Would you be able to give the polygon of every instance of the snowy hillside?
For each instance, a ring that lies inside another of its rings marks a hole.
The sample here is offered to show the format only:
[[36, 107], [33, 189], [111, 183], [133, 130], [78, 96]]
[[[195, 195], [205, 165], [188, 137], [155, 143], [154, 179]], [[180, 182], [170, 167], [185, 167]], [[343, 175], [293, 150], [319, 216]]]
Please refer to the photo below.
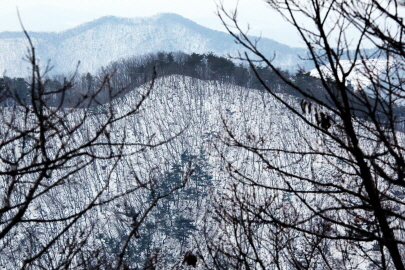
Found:
[[[228, 199], [235, 192], [240, 193], [248, 205], [260, 205], [269, 198], [276, 211], [297, 211], [293, 218], [308, 228], [316, 227], [311, 220], [312, 213], [308, 208], [329, 208], [334, 212], [341, 202], [340, 198], [324, 193], [314, 193], [317, 184], [287, 179], [269, 166], [282, 166], [287, 172], [318, 180], [329, 191], [330, 184], [336, 182], [340, 168], [330, 165], [339, 162], [336, 158], [302, 154], [295, 151], [324, 150], [342, 151], [317, 129], [306, 124], [302, 118], [292, 113], [273, 97], [261, 91], [210, 80], [200, 80], [185, 76], [173, 75], [157, 79], [151, 93], [139, 112], [123, 119], [119, 118], [135, 108], [149, 84], [137, 88], [107, 104], [85, 109], [63, 109], [58, 112], [63, 115], [67, 113], [66, 124], [74, 126], [80, 124], [73, 136], [59, 136], [64, 140], [69, 140], [69, 147], [86, 142], [91, 133], [103, 134], [97, 139], [100, 143], [108, 141], [113, 145], [124, 142], [128, 145], [122, 149], [124, 156], [113, 162], [109, 159], [94, 160], [82, 170], [69, 174], [65, 181], [29, 205], [25, 219], [54, 218], [61, 219], [82, 210], [84, 202], [89, 202], [103, 189], [100, 206], [89, 209], [64, 236], [67, 240], [82, 229], [87, 235], [80, 248], [91, 254], [101, 250], [109, 263], [114, 263], [137, 217], [151, 201], [151, 194], [164, 192], [180, 182], [188, 163], [192, 163], [194, 172], [184, 188], [158, 202], [139, 228], [138, 235], [131, 240], [125, 260], [135, 269], [140, 269], [152, 251], [160, 256], [156, 269], [185, 269], [178, 266], [187, 250], [197, 251], [197, 246], [206, 259], [208, 254], [204, 247], [207, 235], [214, 242], [221, 242], [232, 227], [223, 221], [218, 224], [218, 208], [231, 213], [239, 208]], [[63, 227], [63, 223], [35, 223], [17, 229], [5, 237], [0, 254], [0, 267], [7, 269], [18, 269], [20, 262], [38, 248], [38, 243], [22, 248], [35, 234], [45, 244]], [[24, 154], [34, 145], [33, 141], [22, 138], [3, 147], [2, 155], [12, 152], [21, 157], [17, 165], [23, 167], [30, 157]], [[263, 269], [271, 269], [272, 233], [268, 225], [256, 228], [261, 236], [254, 241], [270, 243], [260, 246], [265, 259]], [[48, 250], [50, 257], [41, 257], [40, 265], [56, 265], [62, 263], [66, 239], [60, 238]], [[21, 125], [20, 115], [24, 116], [24, 110], [17, 107], [2, 107], [3, 121], [15, 118], [16, 125]], [[55, 170], [46, 181], [54, 181], [76, 167], [78, 163]], [[110, 148], [97, 143], [91, 150], [92, 155], [107, 156]], [[288, 190], [299, 187], [305, 195], [305, 205]], [[328, 244], [329, 253], [340, 257], [339, 242], [332, 242]], [[98, 132], [103, 123], [112, 115], [117, 119], [105, 132]], [[53, 155], [59, 138], [51, 137], [47, 142], [49, 154]], [[279, 93], [292, 106], [299, 108], [299, 99]], [[355, 253], [352, 260], [359, 261], [357, 269], [369, 269]], [[316, 123], [316, 116], [309, 112], [303, 115], [306, 121]], [[341, 183], [348, 189], [353, 185], [353, 175]], [[333, 233], [345, 236], [346, 232], [338, 225], [333, 228]], [[0, 186], [3, 190], [8, 186], [7, 176], [0, 178]], [[148, 185], [136, 188], [139, 181], [149, 181], [152, 186], [149, 191]], [[366, 140], [360, 142], [369, 151], [375, 147]], [[328, 129], [338, 135], [340, 122]], [[361, 244], [361, 248], [369, 250], [373, 244], [368, 241]], [[342, 222], [355, 222], [352, 217], [342, 216]], [[294, 247], [300, 247], [299, 237], [294, 237]], [[288, 249], [282, 249], [282, 258], [288, 258]], [[0, 167], [4, 172], [8, 165], [0, 161]], [[265, 162], [251, 151], [258, 153], [269, 161]], [[78, 156], [78, 162], [86, 162], [85, 157]], [[249, 179], [254, 179], [258, 185], [251, 185]], [[240, 147], [236, 140], [245, 144], [246, 148]], [[205, 269], [201, 262], [195, 269]], [[403, 133], [398, 133], [399, 140], [403, 140]], [[234, 241], [234, 237], [230, 234], [228, 241]], [[281, 259], [281, 265], [289, 259]], [[143, 147], [156, 144], [153, 148]], [[31, 175], [22, 175], [28, 179]]]
[[[353, 69], [347, 77], [346, 80], [350, 82], [352, 86], [356, 89], [364, 88], [371, 84], [371, 82], [367, 74], [372, 74], [376, 77], [385, 71], [389, 65], [388, 60], [380, 59], [368, 59], [370, 60], [357, 61]], [[340, 77], [342, 77], [342, 71], [347, 73], [353, 64], [353, 61], [347, 60], [342, 60], [339, 62], [341, 69], [338, 68]], [[334, 78], [330, 65], [325, 65], [320, 68], [323, 75], [330, 78]], [[320, 75], [317, 69], [310, 70], [310, 75], [317, 78], [320, 78]]]
[[[213, 52], [220, 55], [225, 55], [229, 53], [235, 55], [240, 48], [229, 34], [209, 29], [201, 26], [176, 14], [162, 14], [147, 18], [130, 18], [104, 17], [69, 30], [58, 33], [30, 33], [43, 69], [48, 62], [54, 67], [50, 74], [73, 73], [80, 60], [79, 72], [85, 73], [89, 72], [93, 73], [110, 62], [136, 55], [142, 55], [162, 51], [182, 51], [186, 53], [204, 53]], [[22, 33], [4, 32], [0, 34], [0, 72], [6, 71], [6, 75], [10, 77], [19, 76], [25, 77], [29, 73], [28, 64], [24, 59], [27, 53], [28, 42]], [[297, 55], [304, 56], [305, 49], [295, 49], [268, 39], [262, 38], [259, 43], [259, 48], [270, 58], [276, 55], [274, 63], [282, 69], [294, 69], [298, 64], [306, 65]]]
[[[157, 247], [168, 256], [161, 262], [167, 264], [158, 269], [169, 269], [180, 260], [185, 251], [195, 248], [195, 241], [202, 241], [207, 214], [210, 208], [210, 198], [231, 182], [218, 153], [224, 152], [232, 163], [239, 165], [249, 161], [249, 156], [223, 144], [220, 139], [225, 137], [223, 120], [239, 135], [248, 133], [259, 135], [266, 133], [275, 137], [284, 133], [283, 139], [270, 140], [272, 146], [287, 148], [294, 147], [300, 140], [293, 131], [297, 129], [297, 120], [283, 110], [281, 105], [273, 98], [259, 91], [213, 81], [204, 81], [182, 76], [169, 76], [157, 80], [150, 97], [145, 103], [141, 112], [123, 121], [116, 122], [109, 132], [108, 138], [115, 142], [123, 140], [135, 144], [125, 149], [125, 153], [139, 152], [114, 163], [102, 160], [93, 163], [70, 178], [71, 183], [57, 187], [47, 196], [40, 198], [30, 205], [28, 218], [62, 217], [77, 212], [108, 183], [108, 188], [101, 198], [106, 201], [136, 187], [135, 175], [142, 180], [153, 178], [157, 186], [171, 185], [182, 178], [178, 168], [182, 169], [187, 162], [192, 159], [195, 167], [194, 175], [187, 184], [186, 188], [160, 202], [140, 229], [139, 233], [142, 237], [133, 241], [134, 255], [129, 259], [135, 264], [145, 260], [147, 250], [152, 250]], [[91, 210], [77, 223], [72, 231], [87, 227], [90, 219], [92, 223], [92, 232], [84, 248], [90, 252], [102, 247], [113, 259], [121, 242], [118, 239], [124, 239], [131, 222], [131, 209], [142, 209], [150, 199], [144, 189], [140, 189], [111, 203]], [[9, 237], [12, 243], [3, 248], [1, 255], [14, 253], [13, 258], [0, 255], [0, 266], [9, 269], [16, 269], [20, 261], [32, 251], [28, 249], [21, 249], [20, 244], [29, 240], [30, 234], [40, 235], [43, 241], [50, 239], [59, 228], [57, 223], [50, 229], [48, 224], [43, 223], [35, 227], [30, 227], [29, 234], [25, 230], [17, 231]], [[86, 134], [97, 129], [108, 117], [102, 113], [104, 107], [100, 106], [84, 123], [82, 129], [72, 140], [77, 144], [86, 139]], [[113, 102], [117, 115], [121, 115], [133, 109], [145, 87], [141, 87]], [[59, 253], [65, 243], [61, 240], [52, 247], [52, 263], [58, 264]], [[141, 145], [147, 142], [152, 144], [170, 138], [174, 139], [159, 147], [140, 151]], [[69, 123], [79, 122], [83, 114], [83, 110], [75, 110], [69, 117]], [[28, 146], [16, 140], [14, 145], [9, 145], [10, 149], [23, 152]], [[246, 166], [246, 173], [253, 174], [264, 173], [263, 168], [259, 168], [255, 166]], [[95, 148], [91, 150], [98, 155], [105, 155], [106, 148]], [[0, 185], [3, 189], [7, 184], [7, 178], [0, 178]], [[63, 173], [62, 169], [53, 174], [54, 179]], [[12, 113], [5, 107], [3, 114]], [[7, 165], [0, 163], [1, 168]]]

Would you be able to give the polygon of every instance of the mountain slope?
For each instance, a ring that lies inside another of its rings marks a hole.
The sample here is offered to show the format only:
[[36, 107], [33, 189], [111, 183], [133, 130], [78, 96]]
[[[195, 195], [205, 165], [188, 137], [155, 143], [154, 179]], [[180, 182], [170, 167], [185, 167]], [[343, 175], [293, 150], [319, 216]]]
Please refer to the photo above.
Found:
[[[356, 62], [354, 68], [347, 77], [346, 80], [351, 83], [355, 90], [363, 89], [373, 83], [370, 80], [370, 74], [376, 78], [384, 73], [393, 63], [388, 63], [388, 61], [384, 59], [377, 59], [360, 60]], [[325, 76], [333, 79], [333, 73], [330, 65], [325, 65], [320, 67], [321, 73]], [[342, 68], [344, 72], [348, 72], [353, 65], [353, 61], [349, 60], [341, 60], [339, 63]], [[312, 77], [320, 78], [320, 75], [317, 69], [312, 69], [309, 73]], [[342, 77], [342, 73], [340, 69], [338, 69], [340, 78]]]
[[[112, 61], [136, 55], [142, 55], [162, 51], [182, 51], [186, 53], [206, 53], [211, 52], [221, 55], [231, 54], [235, 55], [240, 48], [229, 34], [209, 29], [195, 23], [176, 14], [162, 14], [147, 18], [120, 18], [109, 16], [90, 22], [69, 30], [58, 33], [42, 33], [30, 32], [35, 48], [43, 69], [50, 59], [53, 74], [74, 72], [79, 60], [80, 62], [79, 72], [95, 72]], [[29, 72], [29, 65], [23, 59], [27, 51], [28, 42], [22, 33], [4, 32], [0, 34], [0, 71], [6, 71], [6, 76], [26, 76]], [[262, 38], [258, 45], [268, 57], [276, 56], [274, 63], [282, 69], [291, 69], [298, 64], [304, 65], [303, 61], [299, 59], [298, 55], [305, 55], [305, 49], [292, 48], [269, 39]]]
[[[151, 199], [148, 189], [137, 189], [123, 196], [118, 195], [135, 187], [139, 178], [141, 182], [152, 178], [157, 192], [164, 190], [165, 185], [182, 178], [178, 171], [183, 168], [184, 162], [190, 162], [195, 170], [186, 187], [174, 195], [165, 199], [154, 208], [139, 231], [140, 238], [135, 237], [131, 242], [131, 251], [126, 259], [127, 262], [140, 267], [148, 256], [148, 251], [158, 246], [165, 256], [159, 269], [172, 269], [173, 264], [183, 255], [186, 247], [193, 247], [196, 239], [202, 242], [207, 218], [206, 211], [209, 207], [211, 191], [219, 189], [230, 180], [221, 160], [216, 151], [224, 151], [228, 157], [238, 162], [249, 159], [244, 153], [239, 153], [223, 144], [218, 138], [226, 135], [222, 122], [223, 119], [240, 135], [246, 132], [260, 134], [273, 130], [285, 130], [299, 122], [291, 120], [274, 98], [261, 92], [215, 81], [198, 80], [182, 76], [170, 76], [156, 79], [154, 88], [139, 113], [115, 122], [107, 134], [113, 143], [119, 143], [122, 139], [129, 144], [122, 150], [129, 155], [115, 161], [100, 159], [70, 177], [66, 182], [49, 191], [49, 196], [40, 196], [29, 206], [28, 217], [33, 219], [73, 215], [82, 208], [84, 204], [96, 196], [99, 190], [108, 187], [106, 193], [99, 198], [104, 201], [115, 197], [114, 203], [106, 203], [90, 209], [87, 214], [69, 229], [64, 236], [74, 238], [76, 231], [82, 228], [89, 232], [81, 249], [87, 251], [95, 251], [102, 247], [101, 251], [106, 253], [114, 264], [117, 252], [131, 229], [134, 221], [132, 211], [143, 209]], [[30, 255], [31, 249], [18, 248], [30, 240], [31, 234], [40, 235], [43, 242], [48, 241], [63, 228], [63, 224], [42, 222], [32, 227], [29, 235], [23, 226], [19, 227], [14, 234], [8, 234], [6, 240], [8, 244], [0, 252], [0, 267], [7, 269], [17, 269], [19, 263]], [[84, 109], [70, 110], [65, 123], [83, 123], [71, 141], [75, 145], [87, 140], [88, 131], [94, 132], [111, 116], [104, 113], [103, 107], [108, 110], [108, 104], [89, 111], [88, 117], [83, 121]], [[118, 117], [126, 114], [134, 108], [148, 84], [132, 91], [125, 96], [113, 101], [111, 111]], [[269, 143], [287, 145], [297, 141], [294, 132], [287, 132], [282, 141], [274, 137]], [[59, 250], [65, 243], [65, 238], [60, 237], [50, 248], [50, 254], [61, 254]], [[92, 154], [101, 155], [109, 150], [101, 144], [92, 150]], [[16, 140], [10, 148], [19, 151], [27, 146], [23, 146], [20, 140]], [[170, 138], [168, 142], [158, 147], [144, 149], [144, 145], [157, 144]], [[1, 177], [0, 185], [6, 191], [8, 177]], [[15, 108], [3, 107], [3, 116], [9, 111], [14, 112]], [[61, 259], [65, 254], [48, 259], [53, 263]], [[52, 181], [59, 176], [59, 170], [54, 170]], [[4, 172], [7, 165], [1, 160], [0, 167]], [[50, 146], [46, 151], [53, 154], [56, 150]], [[15, 117], [21, 119], [25, 116], [21, 113]], [[4, 117], [2, 121], [9, 121], [9, 117]], [[4, 254], [13, 254], [12, 258]], [[62, 171], [68, 170], [63, 166]]]

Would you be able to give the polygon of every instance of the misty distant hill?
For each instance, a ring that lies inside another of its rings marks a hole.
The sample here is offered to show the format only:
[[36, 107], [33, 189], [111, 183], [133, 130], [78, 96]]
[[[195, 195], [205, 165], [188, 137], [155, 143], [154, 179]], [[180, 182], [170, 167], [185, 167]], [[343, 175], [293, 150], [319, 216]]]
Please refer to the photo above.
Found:
[[[240, 47], [229, 34], [204, 27], [197, 24], [192, 21], [175, 14], [161, 14], [152, 17], [144, 18], [121, 18], [110, 16], [98, 19], [63, 32], [55, 33], [30, 32], [42, 69], [51, 60], [50, 65], [54, 67], [49, 74], [72, 73], [80, 60], [79, 72], [89, 72], [93, 73], [113, 61], [123, 58], [162, 51], [166, 52], [175, 51], [181, 51], [187, 53], [205, 53], [212, 52], [219, 55], [236, 54]], [[6, 71], [6, 75], [10, 77], [29, 75], [29, 64], [23, 59], [27, 54], [28, 41], [21, 32], [1, 32], [0, 37], [0, 72]], [[304, 66], [304, 61], [300, 60], [298, 56], [305, 56], [305, 50], [284, 45], [270, 39], [262, 38], [259, 43], [262, 51], [269, 57], [276, 55], [274, 62], [279, 68], [291, 70], [296, 68], [297, 64]]]

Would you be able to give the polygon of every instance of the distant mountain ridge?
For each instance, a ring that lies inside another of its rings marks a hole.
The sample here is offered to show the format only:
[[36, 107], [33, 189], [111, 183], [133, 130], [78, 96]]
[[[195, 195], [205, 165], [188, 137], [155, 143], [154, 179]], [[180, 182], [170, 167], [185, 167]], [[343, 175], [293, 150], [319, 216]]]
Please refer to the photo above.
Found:
[[[65, 31], [57, 33], [29, 32], [30, 36], [35, 46], [37, 55], [40, 60], [40, 66], [44, 69], [50, 59], [51, 74], [65, 74], [74, 72], [80, 60], [79, 72], [88, 72], [95, 73], [102, 67], [119, 59], [161, 51], [181, 51], [187, 53], [207, 53], [212, 52], [219, 55], [236, 55], [238, 51], [242, 49], [229, 34], [204, 27], [190, 20], [173, 13], [167, 13], [145, 18], [121, 18], [110, 16], [104, 17]], [[29, 65], [24, 57], [27, 53], [28, 42], [22, 32], [1, 32], [0, 37], [0, 72], [6, 71], [6, 76], [13, 77], [19, 76], [26, 77], [29, 73]], [[306, 49], [292, 48], [269, 39], [262, 38], [259, 43], [262, 52], [269, 57], [276, 55], [274, 63], [278, 67], [291, 70], [298, 65], [311, 67], [298, 57], [306, 55]]]

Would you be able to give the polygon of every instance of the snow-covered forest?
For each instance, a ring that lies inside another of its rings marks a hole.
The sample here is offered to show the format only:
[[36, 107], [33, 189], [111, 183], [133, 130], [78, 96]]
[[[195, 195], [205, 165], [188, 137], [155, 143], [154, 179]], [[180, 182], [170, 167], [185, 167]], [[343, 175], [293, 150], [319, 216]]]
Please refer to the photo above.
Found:
[[[235, 59], [213, 52], [186, 50], [156, 51], [129, 57], [115, 58], [96, 71], [92, 68], [56, 74], [41, 66], [35, 47], [41, 44], [24, 31], [29, 47], [27, 76], [3, 76], [0, 80], [0, 265], [3, 269], [337, 269], [404, 269], [405, 204], [404, 111], [403, 79], [404, 69], [403, 22], [391, 8], [381, 6], [382, 1], [360, 1], [347, 8], [345, 0], [327, 4], [322, 1], [313, 1], [305, 7], [292, 0], [267, 2], [272, 8], [288, 16], [308, 46], [306, 53], [313, 70], [283, 69], [261, 51], [261, 47], [239, 27], [236, 14], [219, 7], [219, 15], [232, 38], [248, 52]], [[108, 28], [167, 20], [183, 21], [174, 15], [165, 15], [149, 20], [122, 20], [107, 18]], [[343, 37], [334, 39], [336, 30], [341, 36], [348, 23], [361, 31], [355, 50]], [[296, 23], [296, 11], [312, 19], [318, 32]], [[370, 18], [372, 10], [392, 24], [389, 31]], [[73, 37], [93, 29], [97, 21], [67, 33]], [[361, 49], [363, 40], [375, 41], [376, 49]], [[338, 14], [338, 27], [328, 28], [326, 24]], [[192, 29], [208, 34], [188, 21]], [[123, 27], [117, 34], [127, 33]], [[185, 28], [173, 29], [177, 34]]]
[[[23, 261], [38, 253], [55, 237], [55, 242], [46, 251], [47, 256], [39, 256], [36, 263], [52, 268], [60, 268], [69, 262], [73, 268], [83, 263], [113, 267], [120, 253], [125, 251], [124, 263], [142, 268], [152, 257], [163, 270], [165, 265], [176, 266], [188, 250], [202, 255], [206, 250], [205, 234], [216, 230], [213, 201], [227, 191], [230, 181], [222, 155], [227, 154], [233, 162], [244, 164], [249, 158], [220, 142], [226, 135], [224, 129], [226, 125], [235, 125], [239, 133], [256, 135], [263, 131], [270, 132], [291, 131], [298, 127], [274, 100], [261, 90], [239, 86], [227, 80], [201, 79], [174, 73], [153, 78], [152, 69], [146, 68], [145, 74], [130, 75], [120, 68], [128, 67], [128, 60], [113, 65], [115, 73], [106, 86], [103, 75], [84, 75], [70, 82], [44, 79], [43, 108], [48, 126], [44, 132], [45, 141], [41, 141], [41, 124], [35, 112], [26, 112], [36, 107], [31, 103], [32, 93], [29, 84], [23, 84], [23, 79], [4, 78], [2, 116], [4, 128], [4, 144], [3, 169], [5, 173], [2, 186], [7, 193], [7, 203], [12, 205], [21, 200], [20, 193], [31, 191], [31, 185], [17, 188], [10, 186], [10, 181], [21, 182], [37, 178], [41, 183], [24, 214], [24, 223], [15, 227], [5, 239], [1, 261], [4, 267], [18, 268]], [[207, 65], [195, 64], [191, 67], [196, 75], [205, 66], [205, 73], [211, 71]], [[157, 59], [151, 56], [143, 66], [156, 66]], [[135, 222], [143, 216], [142, 224], [130, 235]], [[37, 161], [41, 157], [50, 162], [49, 169]], [[17, 214], [5, 208], [11, 222]], [[75, 258], [78, 247], [87, 257]], [[199, 55], [196, 63], [201, 63], [208, 57]], [[52, 175], [35, 175], [41, 169]], [[144, 80], [147, 74], [150, 80], [143, 84], [134, 79]], [[129, 237], [133, 237], [126, 248], [122, 246]], [[67, 232], [58, 237], [58, 232], [67, 227]], [[46, 154], [39, 153], [42, 142]], [[61, 88], [66, 94], [65, 98], [57, 97], [62, 94]], [[121, 89], [122, 85], [139, 85]], [[297, 99], [291, 95], [291, 103]], [[250, 168], [251, 173], [259, 168]], [[39, 220], [50, 220], [35, 224]], [[16, 233], [20, 240], [15, 242]], [[247, 108], [257, 108], [253, 112]]]

